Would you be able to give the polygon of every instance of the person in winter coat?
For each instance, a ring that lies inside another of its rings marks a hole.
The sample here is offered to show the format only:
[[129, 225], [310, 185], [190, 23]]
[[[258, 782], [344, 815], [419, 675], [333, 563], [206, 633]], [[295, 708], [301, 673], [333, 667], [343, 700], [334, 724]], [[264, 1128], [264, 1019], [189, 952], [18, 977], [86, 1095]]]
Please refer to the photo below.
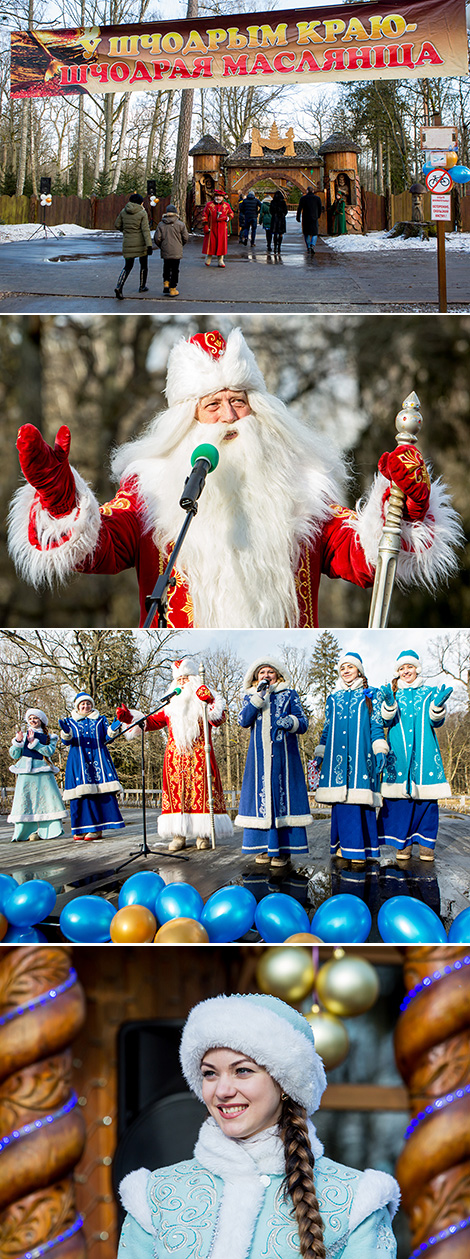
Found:
[[254, 190], [250, 190], [242, 204], [242, 210], [244, 222], [242, 242], [245, 246], [248, 242], [248, 236], [250, 235], [251, 246], [255, 246], [256, 231], [259, 213], [261, 208], [261, 203], [256, 196]]
[[452, 693], [452, 687], [429, 687], [422, 682], [420, 657], [413, 649], [400, 652], [396, 662], [396, 674], [392, 682], [383, 687], [380, 693], [382, 702], [381, 712], [391, 750], [386, 757], [382, 788], [383, 802], [378, 821], [379, 843], [392, 845], [396, 850], [397, 861], [407, 861], [411, 858], [413, 841], [419, 844], [420, 860], [433, 861], [435, 845], [439, 824], [438, 799], [448, 797], [453, 793], [446, 780], [436, 732], [445, 722], [447, 700]]
[[345, 198], [339, 193], [332, 204], [332, 231], [334, 235], [338, 235], [347, 234], [347, 228], [345, 208]]
[[318, 221], [323, 210], [323, 205], [320, 197], [310, 188], [307, 193], [302, 196], [299, 201], [296, 216], [297, 222], [301, 223], [303, 234], [308, 253], [314, 254], [314, 249], [318, 236]]
[[376, 689], [368, 688], [361, 656], [351, 651], [343, 654], [339, 663], [339, 687], [327, 699], [324, 727], [315, 754], [317, 765], [321, 764], [319, 783], [316, 793], [316, 802], [332, 804], [331, 829], [331, 854], [362, 865], [366, 859], [379, 860], [376, 814], [376, 808], [381, 805], [380, 776], [388, 746], [384, 737], [380, 711], [381, 695]]
[[143, 206], [143, 197], [135, 193], [130, 196], [129, 201], [117, 217], [115, 224], [115, 228], [123, 232], [123, 239], [122, 252], [125, 259], [125, 263], [118, 280], [115, 290], [116, 298], [123, 299], [123, 290], [124, 284], [133, 267], [136, 258], [140, 258], [140, 275], [139, 292], [147, 292], [148, 258], [152, 253], [152, 242], [147, 214]]
[[272, 196], [266, 195], [261, 203], [259, 218], [260, 225], [264, 228], [266, 235], [267, 253], [271, 252], [272, 235], [271, 216], [271, 208]]
[[163, 289], [164, 295], [177, 296], [179, 292], [177, 288], [180, 262], [183, 255], [183, 247], [188, 242], [189, 236], [185, 223], [179, 217], [176, 208], [173, 204], [169, 204], [158, 225], [154, 235], [154, 245], [160, 249], [163, 262]]
[[256, 863], [270, 865], [272, 869], [280, 871], [287, 866], [290, 854], [308, 853], [308, 848], [305, 828], [311, 821], [306, 784], [299, 751], [297, 735], [306, 733], [308, 722], [296, 691], [292, 689], [286, 668], [272, 657], [268, 656], [255, 661], [247, 672], [244, 682], [246, 692], [239, 720], [240, 726], [252, 730], [242, 785], [237, 825], [244, 827], [242, 851], [256, 854]]
[[395, 1259], [396, 1245], [391, 1223], [400, 1199], [398, 1184], [390, 1174], [369, 1169], [362, 1172], [327, 1158], [310, 1117], [317, 1110], [327, 1082], [322, 1060], [316, 1051], [311, 1026], [297, 1010], [269, 994], [234, 994], [206, 999], [191, 1010], [181, 1037], [180, 1056], [183, 1072], [190, 1089], [204, 1102], [209, 1113], [199, 1132], [193, 1158], [151, 1172], [145, 1167], [130, 1172], [119, 1185], [125, 1216], [117, 1259], [166, 1259], [171, 1251], [184, 1259], [258, 1259], [263, 1256], [292, 1259]]
[[26, 733], [18, 729], [10, 747], [10, 755], [15, 763], [10, 770], [17, 776], [11, 812], [7, 820], [14, 825], [12, 841], [17, 841], [58, 838], [63, 832], [62, 822], [66, 815], [61, 795], [55, 779], [58, 770], [54, 768], [51, 762], [57, 747], [58, 736], [49, 734], [47, 715], [42, 710], [31, 708], [25, 713]]
[[106, 718], [95, 709], [92, 696], [83, 690], [75, 696], [73, 709], [70, 718], [60, 719], [61, 740], [69, 749], [66, 765], [64, 799], [70, 801], [71, 821], [74, 840], [93, 840], [101, 838], [102, 832], [121, 828], [125, 825], [116, 800], [116, 793], [121, 790], [114, 765], [106, 745], [121, 728], [121, 723], [115, 720], [110, 727]]
[[227, 252], [228, 242], [228, 226], [234, 214], [222, 188], [216, 188], [212, 200], [205, 205], [203, 213], [204, 237], [202, 253], [206, 255], [205, 265], [210, 266], [213, 255], [217, 257], [219, 267], [225, 267], [224, 257]]
[[282, 238], [286, 231], [286, 226], [287, 204], [283, 195], [279, 190], [275, 191], [271, 204], [271, 224], [273, 235], [274, 253], [280, 254], [281, 250]]

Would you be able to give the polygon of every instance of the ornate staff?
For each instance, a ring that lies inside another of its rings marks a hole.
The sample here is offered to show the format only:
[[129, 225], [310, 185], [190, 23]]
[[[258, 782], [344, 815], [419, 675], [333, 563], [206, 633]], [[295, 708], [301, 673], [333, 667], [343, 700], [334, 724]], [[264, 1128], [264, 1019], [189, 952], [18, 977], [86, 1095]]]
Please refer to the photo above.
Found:
[[[401, 547], [401, 527], [404, 498], [404, 493], [393, 482], [387, 507], [385, 523], [378, 550], [378, 557], [372, 594], [368, 628], [385, 628], [388, 620], [391, 599], [396, 573], [398, 555]], [[420, 404], [417, 394], [413, 390], [403, 402], [402, 407], [395, 419], [395, 426], [397, 431], [396, 442], [400, 444], [416, 444], [418, 434], [422, 425], [422, 416], [418, 408]]]
[[[203, 716], [204, 744], [207, 784], [210, 819], [211, 846], [214, 851], [216, 847], [214, 815], [212, 784], [212, 774], [210, 756], [209, 722], [207, 708], [207, 704], [203, 702]], [[199, 672], [201, 679], [201, 685], [205, 686], [205, 669], [202, 660], [199, 666]]]

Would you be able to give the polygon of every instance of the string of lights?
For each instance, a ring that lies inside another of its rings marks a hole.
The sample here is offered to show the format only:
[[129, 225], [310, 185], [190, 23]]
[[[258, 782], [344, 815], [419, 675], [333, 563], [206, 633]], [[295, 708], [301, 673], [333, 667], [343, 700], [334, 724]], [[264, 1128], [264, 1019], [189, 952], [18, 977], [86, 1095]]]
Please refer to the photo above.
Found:
[[432, 1236], [418, 1246], [410, 1255], [410, 1259], [418, 1259], [435, 1245], [440, 1242], [445, 1240], [453, 1235], [462, 1231], [470, 1226], [470, 1217], [467, 1217]]
[[7, 1147], [12, 1145], [16, 1141], [38, 1130], [50, 1125], [70, 1112], [78, 1104], [78, 1099], [76, 1094], [74, 1092], [63, 1106], [43, 1117], [26, 1124], [20, 1128], [14, 1130], [0, 1139], [0, 1153]]
[[453, 963], [447, 965], [440, 970], [436, 970], [430, 976], [426, 976], [422, 982], [418, 984], [408, 992], [400, 1006], [401, 1013], [407, 1009], [411, 1002], [422, 992], [428, 989], [435, 983], [444, 977], [463, 969], [465, 967], [470, 965], [470, 955], [466, 955], [465, 957], [458, 959]]
[[61, 984], [47, 991], [32, 999], [22, 1006], [16, 1007], [0, 1017], [0, 1027], [21, 1016], [26, 1013], [34, 1010], [39, 1006], [44, 1006], [48, 1004], [70, 988], [77, 982], [77, 974], [75, 970], [71, 968], [67, 979]]
[[78, 1215], [72, 1225], [70, 1226], [60, 1234], [46, 1242], [39, 1245], [19, 1256], [19, 1259], [39, 1259], [60, 1243], [65, 1241], [75, 1234], [82, 1226], [84, 1222], [84, 1216]]
[[407, 1141], [414, 1131], [427, 1117], [460, 1100], [466, 1096], [470, 1095], [470, 1084], [465, 1086], [436, 1099], [427, 1105], [423, 1111], [418, 1113], [411, 1121], [403, 1136]]

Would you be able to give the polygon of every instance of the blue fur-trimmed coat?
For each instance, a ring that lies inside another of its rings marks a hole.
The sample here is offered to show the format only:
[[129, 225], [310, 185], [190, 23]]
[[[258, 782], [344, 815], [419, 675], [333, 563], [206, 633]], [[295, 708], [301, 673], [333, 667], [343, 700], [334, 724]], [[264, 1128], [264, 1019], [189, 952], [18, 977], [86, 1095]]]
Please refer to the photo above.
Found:
[[[209, 1140], [208, 1157], [202, 1157], [201, 1142], [207, 1123], [201, 1131], [193, 1159], [151, 1172], [143, 1168], [129, 1174], [120, 1185], [121, 1198], [127, 1213], [121, 1234], [118, 1259], [166, 1259], [177, 1254], [180, 1259], [255, 1259], [269, 1255], [271, 1259], [300, 1259], [300, 1244], [292, 1202], [284, 1193], [285, 1168], [281, 1170], [278, 1159], [251, 1157], [249, 1142], [246, 1150], [234, 1149], [225, 1157], [219, 1136]], [[370, 1170], [361, 1172], [323, 1157], [321, 1144], [314, 1140], [315, 1164], [314, 1173], [315, 1187], [323, 1223], [327, 1259], [395, 1259], [396, 1244], [390, 1219], [398, 1205], [398, 1186], [390, 1175]]]
[[[271, 687], [263, 699], [254, 686], [247, 691], [239, 718], [239, 724], [244, 728], [252, 728], [242, 786], [236, 826], [259, 829], [308, 826], [311, 820], [306, 784], [296, 735], [305, 733], [308, 727], [308, 719], [304, 713], [297, 693], [281, 680]], [[294, 721], [293, 729], [284, 732], [282, 740], [276, 741], [275, 736], [278, 718], [292, 714]]]
[[377, 807], [381, 806], [380, 777], [376, 765], [376, 754], [389, 751], [384, 735], [380, 709], [381, 695], [377, 688], [369, 688], [373, 707], [370, 715], [366, 702], [362, 677], [350, 688], [343, 686], [330, 694], [326, 702], [325, 721], [319, 744], [315, 750], [315, 756], [323, 757], [318, 788], [315, 795], [317, 802], [328, 803], [351, 803]]
[[111, 729], [115, 734], [120, 728], [120, 723], [109, 724], [106, 717], [94, 710], [86, 716], [79, 716], [74, 709], [67, 721], [68, 729], [61, 731], [61, 740], [69, 749], [65, 774], [65, 789], [63, 793], [63, 800], [71, 800], [89, 796], [121, 791], [121, 786], [116, 776], [116, 770], [106, 745], [108, 740], [112, 738]]
[[382, 697], [381, 714], [387, 733], [390, 749], [385, 765], [382, 787], [383, 798], [395, 799], [434, 800], [450, 796], [453, 792], [446, 780], [436, 733], [436, 729], [444, 724], [446, 713], [445, 705], [438, 708], [433, 700], [439, 688], [426, 686], [419, 677], [410, 685], [405, 685], [400, 678], [394, 704], [390, 707]]

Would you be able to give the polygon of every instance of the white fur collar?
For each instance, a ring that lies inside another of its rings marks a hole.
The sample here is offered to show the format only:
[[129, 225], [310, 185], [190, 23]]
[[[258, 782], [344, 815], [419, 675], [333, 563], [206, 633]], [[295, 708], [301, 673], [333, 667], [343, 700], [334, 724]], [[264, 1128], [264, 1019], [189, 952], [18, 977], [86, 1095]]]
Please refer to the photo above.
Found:
[[358, 689], [364, 686], [364, 679], [362, 675], [360, 675], [348, 686], [341, 676], [335, 689], [340, 691], [343, 690], [348, 690], [350, 691]]
[[71, 718], [77, 722], [82, 721], [86, 719], [94, 720], [98, 719], [100, 715], [98, 710], [94, 709], [90, 712], [85, 714], [80, 714], [74, 707], [71, 712]]
[[397, 690], [416, 689], [423, 685], [423, 679], [419, 674], [414, 681], [410, 683], [406, 682], [402, 679], [398, 677], [397, 686]]

